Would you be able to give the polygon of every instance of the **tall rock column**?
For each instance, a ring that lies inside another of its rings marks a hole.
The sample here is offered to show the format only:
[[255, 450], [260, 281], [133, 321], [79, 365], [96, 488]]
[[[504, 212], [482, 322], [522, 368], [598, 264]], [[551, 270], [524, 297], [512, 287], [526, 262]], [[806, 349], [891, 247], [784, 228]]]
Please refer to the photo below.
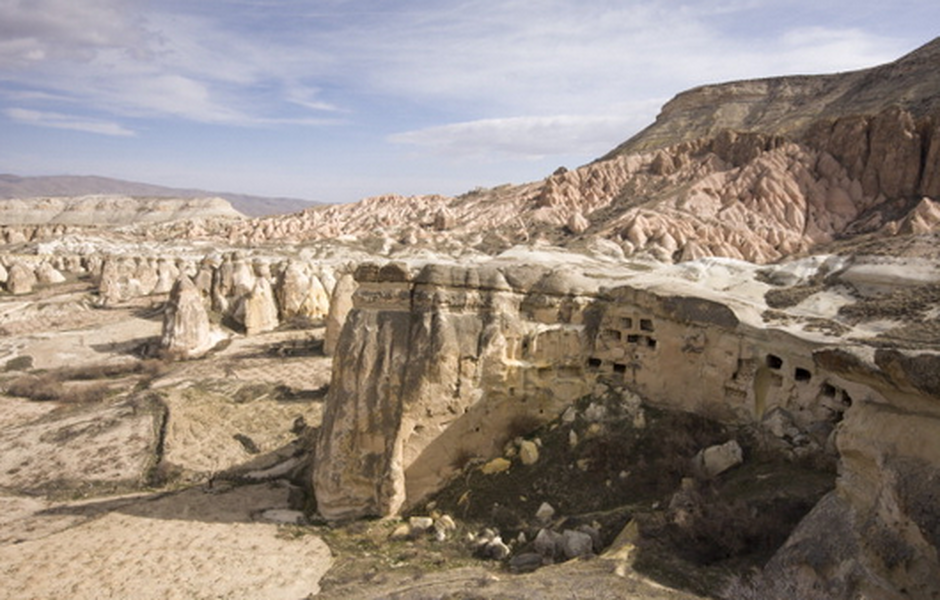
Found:
[[177, 280], [172, 289], [164, 314], [163, 328], [161, 338], [161, 348], [171, 355], [186, 358], [193, 358], [203, 355], [212, 347], [213, 343], [208, 315], [199, 290], [186, 275]]
[[324, 346], [324, 352], [328, 355], [333, 355], [336, 349], [339, 337], [347, 317], [353, 306], [353, 298], [357, 285], [352, 274], [347, 273], [343, 275], [335, 285], [329, 305], [329, 312], [326, 319], [326, 328]]
[[[391, 264], [383, 266], [363, 265], [356, 271], [357, 290], [334, 352], [333, 375], [317, 446], [313, 485], [321, 515], [331, 520], [393, 514], [434, 492], [453, 472], [460, 456], [488, 457], [497, 454], [520, 422], [537, 425], [553, 418], [593, 385], [582, 369], [581, 322], [570, 305], [582, 303], [568, 288], [562, 291], [526, 289], [538, 278], [541, 269], [528, 265], [511, 275], [489, 266], [426, 265], [416, 274], [404, 266]], [[523, 317], [521, 307], [529, 299], [539, 317], [531, 321]]]
[[403, 408], [402, 386], [408, 359], [408, 345], [411, 320], [409, 297], [410, 288], [405, 271], [392, 272], [386, 267], [385, 281], [380, 281], [379, 268], [373, 274], [361, 267], [358, 274], [362, 292], [383, 300], [386, 310], [354, 310], [349, 313], [345, 330], [350, 333], [340, 337], [336, 350], [330, 392], [317, 445], [314, 485], [319, 512], [329, 520], [393, 514], [402, 506], [405, 494], [401, 461], [402, 449], [399, 433]]

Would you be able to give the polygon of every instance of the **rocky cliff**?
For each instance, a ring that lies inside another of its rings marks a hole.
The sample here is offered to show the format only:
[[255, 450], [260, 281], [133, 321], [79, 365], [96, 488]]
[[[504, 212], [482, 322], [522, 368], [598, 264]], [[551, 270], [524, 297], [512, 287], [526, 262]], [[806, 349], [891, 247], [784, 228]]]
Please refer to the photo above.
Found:
[[[514, 437], [554, 418], [598, 385], [625, 390], [624, 401], [706, 415], [727, 423], [754, 424], [788, 442], [793, 459], [837, 451], [841, 470], [836, 490], [814, 511], [772, 565], [780, 577], [802, 577], [810, 588], [824, 581], [835, 598], [861, 590], [878, 597], [904, 597], [900, 589], [918, 590], [913, 597], [928, 598], [938, 591], [928, 574], [937, 572], [936, 508], [929, 501], [937, 492], [940, 450], [930, 441], [939, 425], [936, 342], [905, 341], [901, 322], [888, 330], [878, 310], [886, 288], [897, 285], [898, 299], [919, 295], [936, 276], [936, 263], [925, 264], [923, 276], [897, 279], [883, 259], [822, 257], [765, 268], [737, 261], [707, 260], [649, 270], [642, 264], [595, 261], [576, 255], [517, 252], [475, 265], [393, 263], [361, 266], [354, 275], [359, 287], [338, 344], [313, 481], [320, 514], [331, 519], [389, 515], [415, 505], [449, 479], [469, 457], [492, 458]], [[938, 307], [931, 295], [917, 309], [897, 316], [913, 324]], [[825, 277], [829, 285], [815, 287], [809, 282]], [[780, 300], [792, 293], [799, 302]], [[821, 534], [829, 545], [817, 545]]]
[[[335, 357], [311, 478], [320, 514], [330, 520], [391, 515], [418, 504], [467, 463], [495, 457], [516, 437], [565, 413], [576, 402], [607, 389], [642, 422], [640, 406], [677, 410], [765, 433], [794, 464], [820, 456], [840, 463], [836, 489], [817, 506], [768, 565], [767, 574], [839, 598], [937, 598], [940, 475], [938, 358], [940, 182], [940, 42], [936, 41], [892, 64], [854, 73], [730, 83], [685, 92], [667, 105], [655, 124], [599, 161], [533, 183], [471, 192], [457, 198], [387, 196], [267, 219], [203, 218], [105, 230], [69, 224], [55, 201], [39, 202], [42, 224], [4, 226], [0, 281], [18, 299], [82, 277], [96, 284], [95, 306], [106, 309], [147, 295], [161, 300], [175, 288], [164, 312], [163, 347], [193, 357], [207, 351], [207, 310], [240, 334], [263, 335], [287, 322], [327, 323], [324, 349]], [[92, 204], [71, 213], [113, 211], [123, 220], [121, 204]]]
[[[892, 63], [867, 70], [833, 75], [777, 78], [706, 86], [680, 94], [665, 106], [654, 124], [598, 161], [573, 170], [562, 169], [541, 182], [473, 191], [461, 196], [376, 197], [353, 204], [311, 209], [295, 215], [188, 229], [179, 225], [148, 233], [156, 237], [214, 237], [236, 243], [260, 244], [286, 240], [300, 242], [346, 235], [369, 240], [386, 254], [409, 248], [439, 248], [457, 244], [490, 254], [537, 238], [575, 248], [599, 237], [616, 242], [626, 255], [653, 256], [661, 260], [678, 261], [707, 256], [726, 256], [764, 263], [872, 232], [899, 233], [899, 227], [921, 203], [935, 204], [940, 194], [940, 84], [937, 40]], [[932, 231], [938, 226], [933, 216], [920, 227]]]

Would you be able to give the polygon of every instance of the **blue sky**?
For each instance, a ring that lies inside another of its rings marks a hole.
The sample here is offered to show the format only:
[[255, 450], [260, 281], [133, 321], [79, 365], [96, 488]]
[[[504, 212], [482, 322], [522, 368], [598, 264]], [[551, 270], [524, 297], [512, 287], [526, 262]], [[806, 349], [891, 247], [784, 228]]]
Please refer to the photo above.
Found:
[[0, 0], [0, 171], [22, 175], [93, 174], [173, 186], [343, 202], [388, 192], [458, 194], [473, 188], [536, 180], [562, 165], [575, 167], [598, 157], [651, 122], [665, 100], [692, 86], [735, 79], [856, 69], [890, 61], [939, 36], [940, 4], [934, 0], [781, 1], [745, 0], [685, 2], [665, 0]]

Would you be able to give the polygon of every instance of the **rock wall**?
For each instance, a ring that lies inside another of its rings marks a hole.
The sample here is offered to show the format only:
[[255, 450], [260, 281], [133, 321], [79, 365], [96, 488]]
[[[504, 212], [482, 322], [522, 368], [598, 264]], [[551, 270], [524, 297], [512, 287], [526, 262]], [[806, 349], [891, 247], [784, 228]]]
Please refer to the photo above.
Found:
[[742, 323], [730, 307], [706, 298], [658, 293], [624, 284], [606, 287], [570, 267], [427, 265], [415, 272], [403, 265], [363, 266], [355, 273], [359, 287], [336, 349], [332, 382], [318, 448], [314, 485], [320, 512], [329, 519], [393, 514], [435, 490], [468, 455], [486, 458], [498, 454], [506, 440], [555, 417], [578, 398], [590, 393], [596, 381], [624, 386], [656, 405], [701, 413], [735, 423], [761, 421], [776, 411], [792, 437], [802, 436], [806, 452], [827, 446], [833, 428], [856, 396], [884, 399], [881, 394], [813, 361], [819, 342]]
[[832, 598], [930, 599], [940, 596], [940, 508], [937, 503], [940, 493], [940, 362], [936, 354], [879, 350], [865, 360], [839, 350], [820, 350], [815, 355], [816, 363], [862, 388], [846, 414], [836, 439], [840, 458], [840, 473], [836, 489], [814, 509], [768, 566], [770, 576], [799, 580], [803, 585], [825, 590]]
[[[318, 445], [314, 484], [320, 512], [329, 519], [394, 514], [405, 504], [434, 490], [464, 455], [488, 456], [497, 452], [521, 423], [546, 422], [591, 388], [590, 377], [584, 377], [582, 308], [590, 297], [550, 285], [553, 273], [529, 267], [503, 269], [429, 265], [414, 273], [405, 265], [389, 264], [383, 267], [364, 265], [355, 272], [358, 288], [335, 352], [333, 377]], [[526, 320], [519, 314], [552, 310], [539, 305], [525, 306], [533, 298], [565, 306], [566, 317], [549, 324]]]

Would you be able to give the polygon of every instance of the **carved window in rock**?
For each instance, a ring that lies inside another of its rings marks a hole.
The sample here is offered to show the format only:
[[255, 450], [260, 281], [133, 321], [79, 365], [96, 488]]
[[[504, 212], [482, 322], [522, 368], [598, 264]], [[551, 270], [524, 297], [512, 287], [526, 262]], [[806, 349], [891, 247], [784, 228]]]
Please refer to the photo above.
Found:
[[783, 359], [773, 354], [768, 354], [766, 357], [766, 364], [770, 369], [778, 370], [782, 368], [783, 364]]
[[590, 357], [587, 362], [589, 368], [594, 369], [598, 369], [602, 366], [603, 362], [600, 358]]
[[841, 392], [841, 403], [847, 408], [852, 406], [853, 401], [850, 395], [843, 389]]
[[807, 382], [811, 380], [812, 376], [811, 372], [807, 369], [799, 367], [796, 367], [794, 373], [794, 379], [798, 382]]
[[653, 321], [650, 319], [640, 319], [640, 330], [646, 332], [653, 332], [654, 328]]
[[622, 336], [621, 331], [612, 328], [610, 329], [604, 329], [603, 336], [607, 339], [616, 341], [620, 341]]

